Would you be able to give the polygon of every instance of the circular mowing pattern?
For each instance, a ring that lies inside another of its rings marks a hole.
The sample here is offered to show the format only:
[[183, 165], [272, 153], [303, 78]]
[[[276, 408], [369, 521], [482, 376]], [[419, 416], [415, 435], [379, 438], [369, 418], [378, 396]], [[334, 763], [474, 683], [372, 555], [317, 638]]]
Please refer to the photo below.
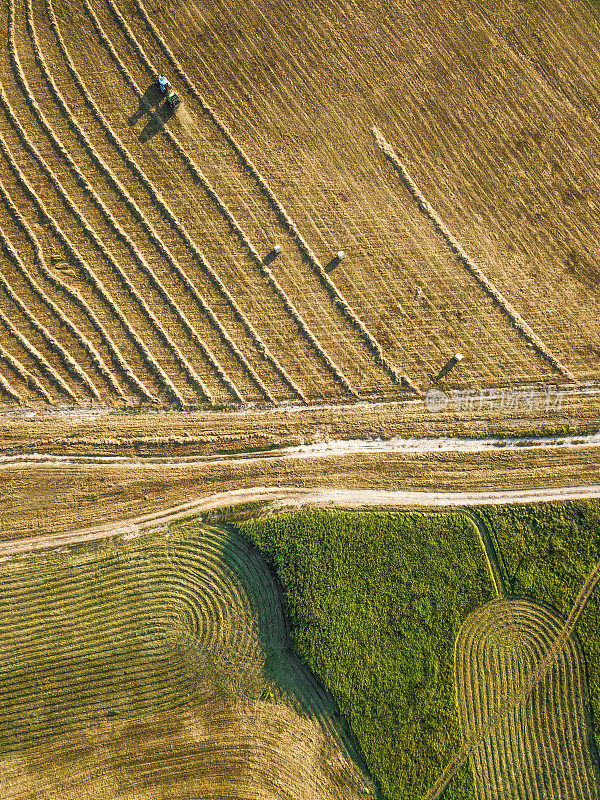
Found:
[[492, 725], [492, 716], [521, 689], [527, 676], [541, 663], [559, 635], [563, 622], [552, 608], [527, 598], [495, 599], [478, 609], [465, 621], [457, 638], [455, 661], [456, 688], [463, 737], [468, 740], [491, 726], [480, 744], [473, 749], [472, 761], [479, 800], [595, 800], [599, 797], [600, 775], [596, 747], [592, 732], [585, 665], [579, 641], [575, 635], [571, 636], [547, 673], [524, 701], [507, 711], [498, 724]]

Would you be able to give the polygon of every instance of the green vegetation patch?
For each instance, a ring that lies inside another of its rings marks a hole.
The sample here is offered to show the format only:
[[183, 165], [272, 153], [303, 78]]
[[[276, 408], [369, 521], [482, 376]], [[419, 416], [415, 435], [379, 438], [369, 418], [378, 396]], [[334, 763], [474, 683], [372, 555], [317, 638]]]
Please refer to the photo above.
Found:
[[[283, 514], [239, 523], [238, 528], [269, 556], [285, 590], [292, 633], [298, 652], [332, 692], [360, 744], [370, 770], [389, 800], [405, 798], [413, 800], [424, 793], [459, 748], [461, 742], [455, 696], [453, 665], [455, 640], [461, 625], [470, 612], [493, 597], [493, 586], [473, 525], [459, 514], [383, 513], [314, 510]], [[471, 772], [464, 768], [446, 792], [446, 800], [475, 798]]]
[[[600, 558], [600, 503], [596, 500], [540, 504], [523, 506], [482, 507], [478, 509], [496, 540], [497, 547], [502, 556], [501, 568], [504, 572], [507, 591], [550, 603], [563, 617], [568, 616], [578, 594], [591, 571]], [[591, 705], [594, 712], [594, 724], [596, 739], [600, 742], [600, 588], [596, 588], [578, 624], [577, 629], [587, 663]]]

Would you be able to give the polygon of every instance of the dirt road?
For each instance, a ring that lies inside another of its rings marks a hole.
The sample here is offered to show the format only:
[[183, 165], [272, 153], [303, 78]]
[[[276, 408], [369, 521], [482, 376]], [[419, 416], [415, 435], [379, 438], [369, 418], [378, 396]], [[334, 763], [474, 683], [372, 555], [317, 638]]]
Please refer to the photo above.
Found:
[[280, 487], [256, 487], [219, 493], [198, 499], [157, 512], [122, 521], [112, 522], [99, 526], [46, 536], [9, 541], [0, 544], [0, 558], [7, 558], [13, 555], [116, 536], [134, 538], [146, 530], [159, 528], [179, 519], [211, 510], [249, 502], [264, 501], [272, 511], [305, 507], [339, 507], [354, 508], [377, 507], [448, 507], [580, 499], [600, 497], [600, 485], [590, 485], [552, 488], [471, 492], [415, 492], [404, 490], [315, 489]]
[[122, 456], [57, 455], [49, 453], [31, 453], [7, 456], [0, 456], [0, 469], [42, 464], [46, 467], [91, 464], [98, 466], [126, 468], [151, 467], [161, 468], [170, 467], [175, 468], [197, 466], [208, 464], [233, 466], [237, 464], [286, 459], [310, 459], [366, 453], [394, 453], [417, 454], [450, 452], [473, 453], [530, 448], [543, 449], [569, 449], [581, 447], [600, 447], [600, 433], [593, 434], [553, 436], [530, 438], [504, 438], [494, 437], [475, 439], [452, 437], [418, 438], [393, 437], [389, 439], [358, 439], [342, 440], [331, 439], [310, 444], [271, 449], [249, 453], [233, 453], [225, 455], [151, 458]]

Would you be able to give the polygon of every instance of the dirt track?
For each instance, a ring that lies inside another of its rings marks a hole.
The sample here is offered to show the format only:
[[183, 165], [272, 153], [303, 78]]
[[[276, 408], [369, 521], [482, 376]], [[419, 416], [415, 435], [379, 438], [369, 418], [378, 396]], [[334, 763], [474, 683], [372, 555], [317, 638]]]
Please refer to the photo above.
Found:
[[0, 558], [23, 553], [122, 535], [127, 538], [133, 538], [145, 530], [154, 529], [187, 516], [238, 504], [260, 501], [269, 502], [271, 510], [280, 510], [303, 507], [348, 507], [353, 508], [376, 507], [435, 507], [537, 502], [594, 498], [600, 497], [600, 485], [591, 485], [538, 489], [530, 489], [483, 492], [413, 492], [406, 490], [391, 491], [348, 489], [315, 489], [279, 487], [256, 487], [219, 493], [166, 509], [162, 511], [125, 520], [54, 535], [9, 541], [0, 545]]

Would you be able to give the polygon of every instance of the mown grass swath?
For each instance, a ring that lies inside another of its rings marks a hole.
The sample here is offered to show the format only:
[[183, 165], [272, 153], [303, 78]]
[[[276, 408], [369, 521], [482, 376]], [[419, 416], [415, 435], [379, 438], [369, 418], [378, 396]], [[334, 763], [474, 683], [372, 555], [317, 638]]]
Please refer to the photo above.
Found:
[[[53, 216], [49, 213], [42, 200], [26, 177], [1, 134], [0, 135], [0, 150], [22, 189], [31, 201], [33, 206], [72, 259], [81, 269], [85, 275], [91, 277], [91, 281], [110, 309], [120, 312], [115, 306], [110, 297], [103, 292], [103, 287], [95, 277], [73, 243]], [[46, 268], [44, 263], [40, 261], [40, 268], [45, 278], [78, 306], [89, 320], [93, 327], [102, 337], [118, 370], [133, 390], [146, 401], [153, 402], [155, 398], [134, 373], [117, 346], [109, 332], [80, 293], [68, 285], [57, 275]], [[25, 146], [35, 157], [39, 155], [22, 129], [17, 128]], [[7, 114], [10, 109], [6, 105]], [[47, 174], [52, 177], [49, 169]], [[116, 317], [121, 320], [118, 312]], [[4, 96], [0, 93], [0, 99]], [[122, 319], [124, 326], [126, 321]]]
[[568, 636], [551, 667], [522, 702], [512, 705], [495, 725], [494, 717], [509, 697], [514, 696], [525, 683], [527, 674], [534, 673], [560, 636], [564, 622], [551, 606], [523, 598], [503, 598], [492, 601], [471, 614], [461, 629], [456, 645], [456, 684], [463, 734], [466, 741], [489, 729], [471, 753], [479, 800], [526, 797], [531, 800], [557, 798], [596, 799], [600, 778], [597, 749], [591, 728], [586, 669], [578, 636]]
[[[181, 278], [181, 271], [175, 259], [158, 236], [143, 212], [137, 205], [125, 187], [98, 153], [66, 103], [48, 68], [41, 50], [33, 19], [31, 0], [27, 0], [26, 9], [27, 25], [37, 63], [56, 102], [68, 121], [71, 128], [97, 168], [105, 177], [119, 199], [129, 210], [148, 236], [159, 253], [165, 257], [172, 271], [180, 273]], [[178, 321], [236, 401], [244, 403], [244, 399], [189, 320], [157, 276], [137, 247], [119, 225], [116, 230], [120, 239], [125, 242], [135, 260], [150, 280], [151, 284], [171, 309]], [[212, 399], [208, 390], [191, 369], [190, 378], [203, 398]]]
[[[319, 780], [335, 796], [345, 786], [348, 798], [375, 798], [374, 790], [331, 697], [290, 650], [280, 591], [262, 556], [241, 537], [230, 531], [184, 524], [143, 540], [79, 545], [69, 551], [55, 551], [1, 564], [3, 591], [0, 601], [0, 751], [4, 767], [0, 777], [1, 796], [17, 800], [21, 782], [11, 779], [11, 754], [26, 758], [20, 774], [42, 791], [59, 791], [61, 771], [76, 770], [82, 793], [87, 790], [99, 762], [107, 787], [125, 779], [132, 789], [161, 791], [175, 783], [205, 800], [227, 790], [234, 796], [249, 799], [264, 780], [284, 797], [298, 791], [298, 782]], [[142, 726], [156, 735], [151, 754], [139, 763], [137, 741]], [[315, 756], [338, 758], [326, 770], [309, 754], [317, 741]], [[52, 767], [38, 774], [34, 764], [45, 755]], [[98, 731], [107, 733], [96, 748]], [[91, 737], [83, 752], [80, 743]]]
[[395, 382], [400, 382], [413, 389], [417, 389], [408, 377], [400, 374], [395, 366], [384, 356], [381, 346], [359, 318], [325, 271], [319, 260], [298, 229], [266, 180], [257, 168], [223, 121], [205, 101], [187, 75], [153, 22], [140, 0], [135, 0], [137, 10], [153, 35], [178, 76], [183, 82], [191, 96], [197, 101], [201, 109], [210, 119], [239, 158], [242, 164], [254, 178], [259, 188], [269, 200], [280, 221], [295, 238], [301, 251], [313, 268], [338, 307], [360, 334], [377, 362], [381, 364]]
[[[568, 616], [574, 601], [589, 572], [600, 557], [600, 506], [597, 501], [587, 501], [500, 508], [488, 507], [480, 510], [495, 535], [506, 566], [505, 579], [513, 594], [529, 596], [553, 606], [564, 617]], [[600, 641], [597, 635], [600, 617], [600, 598], [597, 591], [592, 596], [577, 626], [578, 635], [583, 644], [587, 666], [591, 704], [594, 711], [593, 721], [596, 738], [600, 742]]]
[[[346, 393], [357, 399], [357, 395], [348, 380], [317, 339], [270, 269], [266, 265], [238, 221], [203, 173], [194, 162], [176, 136], [166, 127], [162, 127], [163, 133], [194, 178], [198, 182], [226, 220], [230, 227], [266, 280], [271, 289], [277, 294], [288, 313], [319, 358]], [[118, 55], [88, 2], [84, 0], [85, 7], [101, 40], [113, 59], [120, 73], [128, 84], [140, 103], [142, 103], [142, 93], [126, 65]], [[126, 33], [128, 40], [132, 42], [141, 59], [145, 62], [150, 75], [157, 74], [135, 41], [124, 19], [114, 4], [108, 3], [120, 26]], [[161, 121], [155, 111], [148, 107], [148, 113], [161, 126]]]
[[[14, 41], [14, 0], [10, 0], [9, 5], [10, 55], [17, 80], [30, 107], [41, 127], [68, 166], [79, 184], [83, 188], [103, 217], [116, 238], [124, 243], [133, 259], [144, 273], [150, 276], [152, 284], [157, 287], [162, 298], [167, 300], [168, 304], [173, 305], [171, 298], [165, 295], [164, 289], [127, 233], [120, 225], [74, 161], [52, 129], [32, 93], [21, 65]], [[172, 353], [177, 363], [201, 398], [210, 401], [212, 399], [197, 374], [124, 270], [92, 229], [87, 226], [86, 231], [94, 243], [103, 254], [129, 295], [133, 298], [158, 335]], [[173, 400], [179, 405], [186, 405], [183, 397], [165, 372], [158, 366], [157, 372], [161, 377]], [[32, 38], [32, 44], [36, 50], [36, 41]]]

